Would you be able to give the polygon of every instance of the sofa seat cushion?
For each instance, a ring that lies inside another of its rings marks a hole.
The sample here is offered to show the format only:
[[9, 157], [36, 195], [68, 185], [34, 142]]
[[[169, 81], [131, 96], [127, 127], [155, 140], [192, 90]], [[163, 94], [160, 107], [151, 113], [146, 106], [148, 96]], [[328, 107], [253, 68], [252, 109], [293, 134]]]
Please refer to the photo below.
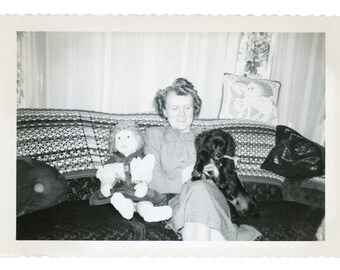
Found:
[[[145, 223], [137, 213], [131, 221], [122, 218], [120, 215], [111, 205], [106, 205], [90, 207], [88, 201], [78, 201], [64, 202], [56, 206], [19, 217], [17, 219], [17, 240], [128, 240], [132, 241], [137, 240], [161, 240], [170, 241], [179, 239], [173, 231], [165, 228], [165, 224], [161, 222], [153, 223]], [[256, 214], [245, 219], [239, 219], [233, 215], [233, 221], [237, 224], [248, 224], [254, 226], [264, 235], [256, 240], [269, 241], [306, 241], [315, 240], [315, 234], [324, 216], [324, 209], [311, 207], [297, 203], [282, 201], [267, 201], [263, 202], [259, 202]]]
[[169, 240], [178, 240], [177, 236], [172, 230], [166, 229], [164, 223], [146, 223], [136, 213], [132, 220], [126, 220], [116, 211], [112, 205], [106, 205], [91, 207], [86, 199], [82, 201], [78, 201], [64, 202], [56, 206], [26, 215], [17, 218], [17, 232], [16, 239], [19, 240]]
[[262, 234], [261, 241], [313, 241], [317, 240], [315, 236], [318, 228], [322, 222], [326, 211], [322, 208], [313, 207], [296, 202], [284, 201], [264, 201], [262, 202], [258, 202], [258, 209], [256, 213], [244, 219], [235, 219], [234, 222], [238, 224], [248, 224], [258, 229]]
[[305, 179], [301, 179], [293, 178], [295, 179], [287, 178], [284, 182], [282, 191], [284, 200], [289, 201], [299, 202], [304, 204], [321, 208], [325, 208], [325, 192], [318, 189], [312, 185], [308, 185], [309, 181], [313, 181], [307, 178]]

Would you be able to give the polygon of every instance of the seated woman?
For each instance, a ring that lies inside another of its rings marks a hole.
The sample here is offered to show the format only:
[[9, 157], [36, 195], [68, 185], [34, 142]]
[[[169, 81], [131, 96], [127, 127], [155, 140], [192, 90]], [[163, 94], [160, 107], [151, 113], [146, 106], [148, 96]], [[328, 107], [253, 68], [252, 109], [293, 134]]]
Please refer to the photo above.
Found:
[[173, 215], [168, 224], [175, 232], [181, 235], [184, 241], [191, 240], [254, 240], [261, 235], [255, 228], [247, 225], [238, 226], [232, 223], [228, 204], [221, 191], [217, 188], [212, 180], [196, 181], [191, 181], [191, 175], [196, 158], [196, 152], [194, 142], [197, 132], [191, 128], [192, 120], [198, 116], [201, 108], [201, 100], [193, 86], [190, 82], [183, 78], [179, 78], [174, 81], [173, 85], [157, 92], [154, 102], [158, 114], [163, 118], [167, 119], [169, 126], [161, 127], [151, 127], [145, 131], [145, 152], [154, 155], [156, 159], [153, 174], [153, 180], [149, 187], [163, 194], [174, 194], [168, 203], [173, 208]]

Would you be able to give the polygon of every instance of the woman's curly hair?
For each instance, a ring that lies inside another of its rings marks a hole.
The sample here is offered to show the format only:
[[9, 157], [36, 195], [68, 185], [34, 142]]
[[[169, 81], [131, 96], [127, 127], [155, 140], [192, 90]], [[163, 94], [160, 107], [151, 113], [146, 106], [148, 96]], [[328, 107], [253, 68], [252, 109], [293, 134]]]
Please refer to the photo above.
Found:
[[158, 90], [154, 99], [154, 105], [157, 112], [160, 117], [165, 118], [166, 118], [164, 114], [164, 110], [166, 106], [166, 101], [168, 94], [172, 92], [176, 94], [176, 95], [185, 96], [191, 95], [193, 99], [194, 110], [193, 114], [195, 118], [196, 117], [198, 116], [200, 112], [202, 103], [201, 99], [198, 95], [197, 90], [195, 90], [193, 84], [187, 80], [183, 78], [178, 78], [173, 82], [172, 86], [169, 86], [164, 89], [162, 89]]
[[122, 121], [120, 122], [119, 122], [114, 126], [110, 129], [108, 143], [108, 156], [112, 156], [113, 153], [117, 151], [115, 144], [115, 137], [117, 133], [121, 131], [126, 130], [133, 131], [131, 132], [135, 135], [138, 142], [138, 147], [136, 151], [140, 150], [144, 145], [144, 142], [142, 134], [140, 130], [136, 124], [132, 121]]

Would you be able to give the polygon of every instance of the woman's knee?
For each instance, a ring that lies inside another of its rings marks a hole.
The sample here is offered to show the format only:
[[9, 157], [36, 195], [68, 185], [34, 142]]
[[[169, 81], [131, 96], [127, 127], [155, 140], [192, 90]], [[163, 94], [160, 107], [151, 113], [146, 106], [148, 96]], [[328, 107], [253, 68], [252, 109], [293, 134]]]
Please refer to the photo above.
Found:
[[208, 194], [209, 192], [210, 184], [205, 180], [197, 180], [199, 181], [194, 181], [190, 183], [190, 191], [195, 193], [202, 194]]
[[221, 232], [215, 229], [211, 228], [207, 225], [202, 223], [186, 222], [182, 230], [182, 235], [183, 241], [225, 241], [225, 239]]
[[198, 181], [191, 182], [189, 187], [188, 185], [188, 190], [186, 194], [187, 202], [193, 203], [195, 205], [200, 205], [200, 207], [208, 208], [212, 207], [217, 204], [219, 204], [219, 205], [227, 210], [228, 209], [227, 202], [224, 196], [221, 192], [212, 181], [213, 180], [198, 180]]

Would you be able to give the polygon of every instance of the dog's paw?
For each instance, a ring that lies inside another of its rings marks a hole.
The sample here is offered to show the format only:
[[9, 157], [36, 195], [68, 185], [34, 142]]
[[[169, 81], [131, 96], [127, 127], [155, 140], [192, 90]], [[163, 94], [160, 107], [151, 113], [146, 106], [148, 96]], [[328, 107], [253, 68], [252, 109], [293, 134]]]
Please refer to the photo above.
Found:
[[202, 173], [196, 170], [195, 169], [192, 173], [192, 178], [193, 180], [197, 180], [202, 178]]

